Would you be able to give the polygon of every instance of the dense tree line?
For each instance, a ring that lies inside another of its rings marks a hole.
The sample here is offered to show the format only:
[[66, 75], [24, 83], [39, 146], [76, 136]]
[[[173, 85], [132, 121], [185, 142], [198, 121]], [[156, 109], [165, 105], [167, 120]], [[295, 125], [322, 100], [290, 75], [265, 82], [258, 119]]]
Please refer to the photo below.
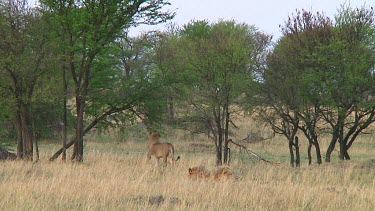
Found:
[[[349, 150], [359, 135], [364, 132], [375, 120], [375, 15], [372, 7], [353, 8], [343, 5], [333, 20], [323, 14], [303, 10], [290, 17], [281, 28], [283, 35], [276, 43], [272, 43], [272, 37], [260, 31], [254, 26], [234, 21], [220, 21], [213, 23], [206, 21], [193, 21], [183, 26], [171, 25], [166, 31], [146, 33], [137, 37], [128, 37], [127, 28], [141, 24], [156, 24], [173, 18], [173, 13], [161, 9], [170, 3], [166, 1], [98, 1], [42, 0], [39, 7], [31, 8], [22, 0], [10, 1], [0, 0], [0, 75], [0, 125], [0, 136], [17, 141], [17, 155], [19, 159], [33, 160], [34, 150], [38, 159], [37, 139], [52, 130], [61, 132], [62, 148], [50, 159], [56, 159], [62, 152], [65, 161], [67, 148], [73, 146], [72, 160], [83, 161], [83, 136], [94, 127], [108, 128], [125, 126], [142, 120], [149, 130], [158, 129], [166, 124], [195, 133], [204, 133], [215, 143], [216, 165], [229, 163], [228, 146], [230, 137], [236, 130], [236, 117], [246, 111], [253, 111], [277, 133], [284, 135], [289, 142], [291, 165], [299, 165], [298, 134], [303, 134], [308, 141], [308, 161], [312, 164], [312, 149], [315, 149], [317, 163], [323, 163], [319, 137], [328, 132], [332, 137], [324, 158], [329, 163], [334, 147], [338, 145], [341, 159], [350, 159]], [[72, 139], [67, 141], [68, 134], [72, 134]]]

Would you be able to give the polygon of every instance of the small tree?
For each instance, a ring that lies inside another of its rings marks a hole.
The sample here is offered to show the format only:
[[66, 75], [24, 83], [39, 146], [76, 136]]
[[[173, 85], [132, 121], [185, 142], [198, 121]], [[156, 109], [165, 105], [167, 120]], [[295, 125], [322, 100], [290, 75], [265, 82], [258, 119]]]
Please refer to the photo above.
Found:
[[201, 132], [206, 133], [214, 140], [216, 148], [216, 164], [221, 165], [229, 162], [228, 157], [228, 139], [234, 116], [239, 108], [243, 99], [243, 95], [250, 84], [254, 84], [255, 72], [257, 65], [259, 55], [265, 47], [262, 43], [258, 42], [257, 36], [264, 36], [253, 27], [245, 24], [238, 24], [233, 21], [221, 21], [214, 24], [210, 24], [205, 21], [190, 22], [180, 31], [178, 49], [179, 47], [177, 59], [183, 61], [183, 68], [175, 68], [167, 70], [171, 76], [181, 79], [174, 86], [174, 93], [179, 93], [173, 97], [179, 100], [180, 106], [184, 106], [182, 112], [176, 114], [180, 120], [184, 128], [196, 132]]

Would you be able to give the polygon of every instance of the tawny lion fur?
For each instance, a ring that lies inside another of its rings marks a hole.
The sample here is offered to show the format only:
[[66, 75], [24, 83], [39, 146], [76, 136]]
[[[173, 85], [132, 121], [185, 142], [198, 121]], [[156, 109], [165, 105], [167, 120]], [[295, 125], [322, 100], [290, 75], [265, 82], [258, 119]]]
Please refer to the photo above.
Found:
[[192, 179], [212, 179], [217, 181], [223, 179], [237, 179], [236, 175], [233, 173], [229, 167], [221, 167], [215, 171], [212, 172], [212, 173], [207, 170], [204, 166], [194, 166], [196, 167], [189, 168], [189, 178]]
[[152, 155], [156, 157], [159, 164], [159, 159], [162, 158], [165, 166], [167, 165], [167, 161], [169, 157], [170, 164], [171, 162], [172, 164], [177, 161], [180, 157], [178, 155], [177, 159], [174, 159], [174, 148], [172, 144], [165, 142], [166, 143], [161, 143], [159, 142], [160, 134], [157, 132], [151, 131], [153, 132], [149, 132], [148, 148], [147, 159], [150, 160]]

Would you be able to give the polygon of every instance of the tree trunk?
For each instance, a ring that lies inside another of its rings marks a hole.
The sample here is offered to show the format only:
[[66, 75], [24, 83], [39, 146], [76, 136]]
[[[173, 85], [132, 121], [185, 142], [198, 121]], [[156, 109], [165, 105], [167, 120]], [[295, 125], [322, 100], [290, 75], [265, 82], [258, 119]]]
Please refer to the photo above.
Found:
[[311, 165], [312, 163], [312, 159], [311, 152], [312, 144], [313, 143], [309, 142], [308, 149], [308, 165]]
[[91, 66], [91, 62], [94, 59], [88, 59], [91, 60], [87, 64], [83, 71], [85, 71], [83, 75], [84, 79], [81, 90], [80, 91], [78, 87], [75, 88], [77, 89], [76, 94], [77, 116], [76, 137], [76, 142], [74, 146], [73, 157], [72, 155], [72, 160], [77, 160], [75, 161], [82, 162], [83, 160], [83, 145], [84, 123], [84, 114], [86, 99], [87, 93], [88, 95], [89, 77]]
[[345, 144], [343, 138], [344, 129], [343, 127], [343, 123], [339, 125], [339, 140], [340, 150], [340, 154], [339, 156], [340, 160], [344, 160], [345, 158]]
[[295, 164], [296, 162], [296, 167], [300, 167], [300, 158], [299, 145], [298, 136], [295, 136], [295, 141], [294, 145], [296, 150], [296, 159]]
[[167, 110], [169, 117], [170, 124], [171, 123], [173, 123], [175, 115], [174, 108], [174, 101], [173, 96], [169, 95], [167, 98]]
[[21, 122], [19, 108], [17, 112], [16, 111], [16, 116], [15, 121], [17, 132], [17, 159], [23, 159], [24, 151], [23, 145], [24, 147], [22, 135]]
[[348, 153], [348, 151], [347, 147], [345, 147], [344, 156], [345, 161], [346, 160], [350, 160], [351, 159]]
[[215, 141], [216, 145], [216, 166], [221, 166], [222, 164], [222, 149], [219, 139], [221, 138], [219, 138]]
[[72, 160], [79, 161], [77, 162], [82, 162], [83, 160], [83, 125], [84, 115], [83, 117], [84, 111], [84, 103], [85, 103], [82, 97], [78, 97], [77, 101], [79, 102], [77, 103], [76, 104], [78, 109], [77, 120], [76, 133], [76, 137], [74, 145], [73, 155], [72, 156]]
[[332, 139], [330, 143], [330, 144], [327, 149], [326, 154], [325, 162], [330, 162], [331, 160], [331, 155], [335, 147], [337, 140], [337, 136], [333, 135]]
[[53, 161], [62, 153], [62, 152], [70, 147], [76, 143], [76, 140], [75, 139], [71, 140], [68, 144], [67, 142], [65, 149], [64, 147], [59, 149], [60, 150], [56, 151], [54, 155], [48, 160]]
[[347, 145], [345, 140], [342, 140], [340, 144], [340, 160], [350, 160], [350, 157], [347, 150], [347, 148], [348, 150]]
[[340, 152], [339, 156], [340, 160], [345, 160], [346, 158], [346, 143], [344, 139], [344, 119], [345, 119], [344, 115], [340, 115], [340, 113], [339, 113], [337, 122], [338, 128], [338, 141], [340, 145]]
[[322, 164], [322, 159], [321, 155], [320, 146], [316, 138], [314, 145], [316, 150], [317, 162], [318, 164]]
[[294, 167], [295, 161], [294, 157], [293, 144], [293, 140], [289, 140], [289, 145], [290, 159], [290, 163], [291, 167]]
[[22, 137], [24, 146], [23, 147], [24, 149], [24, 153], [23, 158], [27, 160], [32, 161], [33, 159], [33, 143], [31, 129], [29, 112], [27, 106], [25, 105], [21, 105], [21, 111], [20, 113], [21, 123]]
[[62, 161], [65, 162], [66, 162], [66, 150], [67, 144], [66, 146], [67, 138], [67, 91], [67, 83], [66, 72], [66, 68], [64, 64], [62, 67], [63, 86], [63, 90], [64, 94], [63, 99], [63, 116], [62, 141], [63, 150], [62, 153]]
[[[93, 120], [85, 129], [83, 132], [83, 134], [85, 134], [93, 128], [101, 121], [106, 117], [111, 114], [124, 110], [124, 107], [120, 107], [122, 108], [112, 108], [98, 117]], [[57, 151], [55, 153], [49, 160], [52, 161], [56, 159], [64, 150], [64, 146]], [[65, 150], [71, 147], [76, 142], [75, 137], [74, 139], [70, 141], [70, 142], [66, 144]]]
[[230, 119], [229, 108], [227, 104], [225, 107], [225, 120], [224, 137], [224, 164], [230, 165], [229, 164], [229, 151], [228, 146], [229, 126], [229, 121]]
[[339, 128], [337, 124], [333, 127], [333, 129], [332, 138], [330, 144], [327, 149], [326, 154], [325, 162], [330, 162], [331, 160], [331, 155], [334, 149], [338, 139], [339, 135]]
[[39, 150], [37, 138], [36, 128], [35, 119], [34, 117], [32, 121], [33, 123], [33, 127], [32, 125], [33, 131], [33, 139], [35, 143], [36, 162], [38, 162], [40, 158], [39, 154]]
[[222, 129], [219, 124], [218, 127], [218, 136], [216, 154], [216, 166], [221, 166], [223, 163], [222, 159], [223, 139], [223, 133]]

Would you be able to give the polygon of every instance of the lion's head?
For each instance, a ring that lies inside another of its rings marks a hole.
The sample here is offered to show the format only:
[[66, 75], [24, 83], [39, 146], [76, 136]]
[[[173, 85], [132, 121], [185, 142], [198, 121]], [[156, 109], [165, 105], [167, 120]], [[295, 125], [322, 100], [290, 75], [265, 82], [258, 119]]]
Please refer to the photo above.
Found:
[[209, 172], [205, 167], [201, 166], [194, 166], [196, 167], [189, 168], [189, 178], [193, 179], [197, 179], [208, 178], [210, 177], [210, 173]]
[[149, 141], [155, 143], [159, 142], [159, 138], [161, 137], [160, 133], [159, 133], [155, 131], [151, 131], [150, 133], [149, 131]]

